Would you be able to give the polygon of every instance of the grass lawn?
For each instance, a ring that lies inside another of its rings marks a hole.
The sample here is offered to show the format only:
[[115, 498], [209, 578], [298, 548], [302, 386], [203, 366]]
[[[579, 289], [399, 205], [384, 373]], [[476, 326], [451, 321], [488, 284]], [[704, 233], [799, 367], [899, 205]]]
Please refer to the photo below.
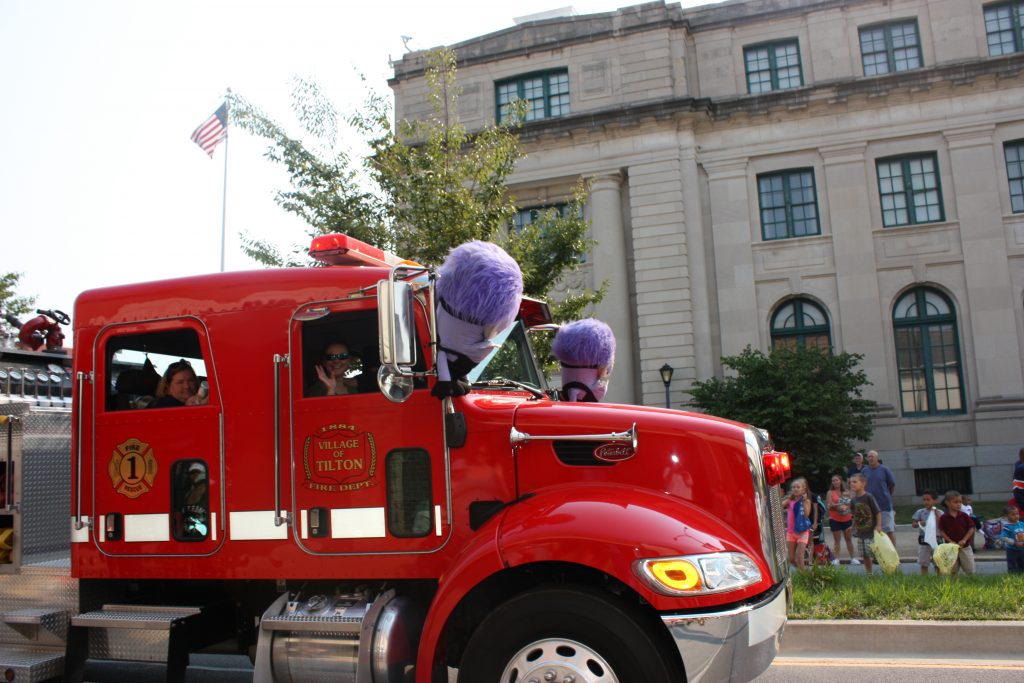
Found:
[[950, 577], [934, 575], [878, 575], [868, 576], [848, 574], [842, 567], [828, 566], [793, 575], [794, 603], [789, 615], [790, 619], [969, 620], [1024, 620], [1024, 575], [982, 575]]

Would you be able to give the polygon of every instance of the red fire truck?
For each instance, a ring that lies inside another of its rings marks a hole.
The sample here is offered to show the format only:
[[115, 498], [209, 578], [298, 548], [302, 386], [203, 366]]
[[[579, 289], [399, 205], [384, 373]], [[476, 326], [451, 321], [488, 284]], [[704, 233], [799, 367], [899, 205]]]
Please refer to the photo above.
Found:
[[[495, 338], [497, 349], [468, 375], [473, 390], [463, 397], [434, 398], [436, 331], [433, 272], [339, 235], [316, 240], [310, 253], [331, 266], [217, 274], [88, 291], [78, 297], [74, 313], [74, 402], [69, 473], [33, 483], [16, 435], [6, 450], [7, 473], [15, 476], [14, 507], [68, 519], [53, 488], [70, 489], [70, 566], [25, 552], [7, 566], [11, 588], [0, 582], [0, 672], [10, 680], [143, 680], [122, 671], [156, 672], [163, 680], [183, 680], [192, 654], [231, 651], [250, 655], [255, 682], [316, 681], [459, 683], [747, 681], [766, 669], [779, 649], [790, 594], [779, 487], [788, 475], [788, 456], [772, 451], [765, 432], [705, 415], [630, 405], [559, 402], [549, 390], [531, 348], [528, 333], [552, 322], [544, 303], [523, 298], [517, 322]], [[170, 363], [188, 363], [204, 388], [203, 405], [152, 408], [149, 391]], [[350, 392], [326, 397], [311, 391], [323, 348], [340, 342], [350, 351]], [[12, 521], [15, 547], [31, 542], [28, 519]]]

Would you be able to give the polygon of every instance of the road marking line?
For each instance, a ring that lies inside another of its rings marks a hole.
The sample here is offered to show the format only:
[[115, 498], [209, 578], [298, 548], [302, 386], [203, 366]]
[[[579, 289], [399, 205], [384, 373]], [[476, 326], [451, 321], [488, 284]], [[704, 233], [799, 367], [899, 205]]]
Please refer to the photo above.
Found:
[[776, 657], [772, 664], [778, 666], [805, 667], [819, 667], [825, 664], [854, 668], [883, 668], [926, 669], [971, 669], [991, 671], [1019, 671], [1024, 670], [1024, 662], [1019, 664], [1012, 662], [989, 663], [976, 660], [950, 660], [941, 662], [931, 661], [888, 659], [861, 660], [793, 658]]

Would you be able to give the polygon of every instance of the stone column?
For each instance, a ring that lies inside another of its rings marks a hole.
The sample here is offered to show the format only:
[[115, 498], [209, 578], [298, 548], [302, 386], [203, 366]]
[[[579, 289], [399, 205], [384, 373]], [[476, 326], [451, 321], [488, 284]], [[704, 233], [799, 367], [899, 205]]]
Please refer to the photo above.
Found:
[[605, 401], [620, 403], [636, 403], [636, 378], [635, 366], [633, 310], [630, 294], [633, 288], [630, 281], [627, 261], [629, 248], [624, 229], [622, 211], [622, 174], [617, 172], [594, 177], [589, 200], [592, 236], [596, 243], [592, 251], [594, 287], [598, 287], [607, 279], [609, 286], [604, 298], [594, 311], [595, 317], [607, 323], [614, 332], [616, 340], [615, 369]]
[[711, 217], [714, 228], [714, 257], [721, 350], [723, 357], [741, 353], [747, 345], [757, 346], [762, 316], [757, 307], [752, 248], [751, 201], [758, 201], [749, 197], [747, 157], [737, 159], [703, 160], [703, 165], [708, 175]]
[[876, 191], [877, 183], [868, 174], [865, 158], [866, 142], [820, 147], [824, 168], [824, 178], [818, 184], [819, 192], [827, 192], [828, 218], [835, 257], [836, 282], [839, 305], [829, 312], [832, 326], [832, 341], [836, 352], [849, 351], [864, 354], [863, 367], [871, 384], [867, 389], [868, 396], [882, 404], [885, 413], [892, 413], [891, 399], [899, 395], [891, 386], [886, 360], [887, 350], [894, 344], [884, 322], [890, 313], [881, 302], [871, 215], [865, 208], [871, 206], [868, 192]]
[[[961, 305], [969, 308], [969, 328], [962, 309], [957, 311], [962, 335], [973, 339], [973, 355], [976, 366], [976, 385], [973, 392], [978, 408], [989, 402], [1021, 397], [1024, 385], [1014, 312], [1020, 304], [1014, 293], [1006, 252], [1007, 246], [996, 169], [1005, 162], [1001, 150], [998, 156], [993, 138], [994, 126], [989, 124], [946, 131], [952, 177], [951, 187], [943, 187], [946, 206], [954, 188], [963, 254], [967, 299]], [[961, 339], [961, 353], [966, 367], [968, 360]]]
[[704, 381], [712, 377], [718, 360], [718, 342], [712, 338], [712, 299], [710, 292], [713, 285], [708, 273], [708, 268], [701, 194], [701, 181], [696, 154], [696, 144], [692, 130], [681, 133], [681, 171], [686, 241], [686, 250], [690, 290], [690, 306], [693, 328], [693, 343], [696, 380]]

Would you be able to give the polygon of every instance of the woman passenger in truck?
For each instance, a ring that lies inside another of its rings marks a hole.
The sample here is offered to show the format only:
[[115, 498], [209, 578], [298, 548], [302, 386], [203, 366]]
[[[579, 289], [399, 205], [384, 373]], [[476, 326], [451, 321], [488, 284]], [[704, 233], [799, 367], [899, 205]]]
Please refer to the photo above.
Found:
[[156, 402], [151, 406], [155, 408], [200, 405], [206, 402], [197, 394], [199, 382], [196, 374], [187, 360], [183, 359], [169, 365], [158, 385], [156, 391]]
[[318, 397], [351, 394], [357, 393], [358, 389], [356, 380], [346, 376], [351, 364], [351, 356], [348, 345], [338, 340], [327, 345], [321, 355], [321, 360], [315, 367], [318, 380], [306, 388], [305, 396], [310, 397]]

